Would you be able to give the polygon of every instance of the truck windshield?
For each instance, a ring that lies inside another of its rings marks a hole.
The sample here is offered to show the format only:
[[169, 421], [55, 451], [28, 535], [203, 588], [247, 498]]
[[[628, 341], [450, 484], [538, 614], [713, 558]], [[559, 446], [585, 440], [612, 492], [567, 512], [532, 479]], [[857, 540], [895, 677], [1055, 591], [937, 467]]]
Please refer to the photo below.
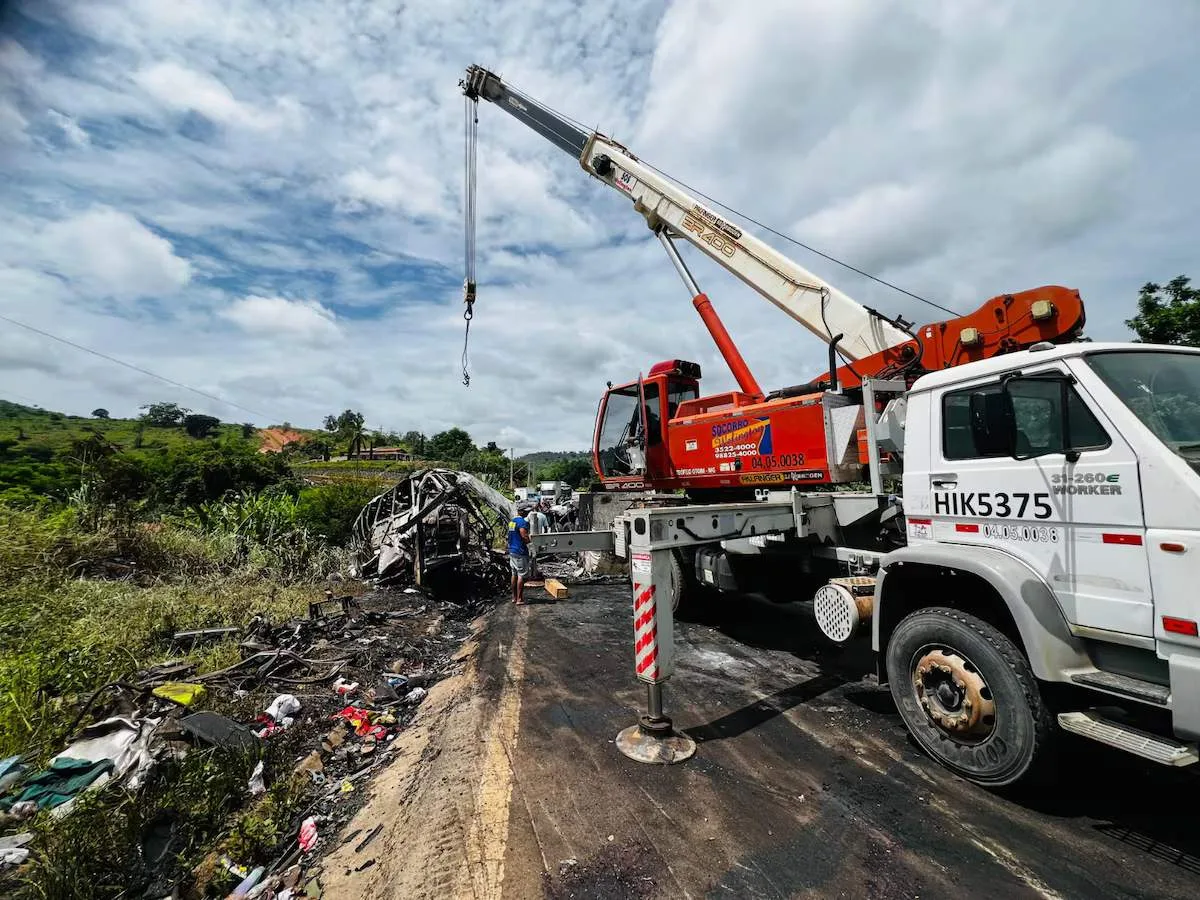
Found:
[[637, 434], [640, 419], [638, 390], [636, 385], [610, 390], [597, 446], [602, 476], [607, 477], [630, 474], [632, 467], [625, 441]]
[[1157, 351], [1120, 351], [1089, 354], [1086, 359], [1096, 373], [1141, 422], [1174, 452], [1185, 459], [1193, 469], [1200, 471], [1200, 354]]

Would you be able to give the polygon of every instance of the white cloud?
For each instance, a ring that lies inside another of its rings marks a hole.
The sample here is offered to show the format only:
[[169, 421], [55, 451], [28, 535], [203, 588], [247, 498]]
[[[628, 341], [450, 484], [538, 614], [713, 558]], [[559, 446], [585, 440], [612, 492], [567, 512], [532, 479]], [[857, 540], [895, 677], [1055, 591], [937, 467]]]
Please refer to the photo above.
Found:
[[337, 337], [338, 329], [334, 313], [316, 301], [308, 300], [291, 300], [280, 297], [271, 297], [251, 295], [234, 302], [219, 314], [235, 323], [247, 333], [258, 335], [295, 337], [303, 340], [316, 341]]
[[[1034, 0], [767, 0], [738, 6], [707, 0], [630, 0], [617, 15], [596, 3], [380, 3], [373, 0], [23, 0], [41, 30], [75, 32], [42, 44], [33, 32], [0, 43], [0, 124], [23, 141], [0, 148], [8, 178], [0, 186], [0, 304], [8, 314], [95, 347], [120, 346], [123, 358], [278, 417], [311, 424], [333, 409], [361, 408], [374, 426], [432, 431], [460, 424], [481, 440], [562, 448], [586, 446], [603, 382], [629, 380], [661, 358], [696, 358], [712, 391], [732, 384], [669, 264], [625, 199], [584, 176], [576, 162], [488, 103], [479, 108], [479, 297], [472, 337], [473, 386], [461, 387], [462, 99], [454, 84], [468, 63], [487, 64], [536, 98], [624, 141], [640, 156], [733, 206], [920, 293], [965, 311], [998, 293], [1061, 281], [1084, 292], [1092, 337], [1121, 337], [1141, 282], [1168, 279], [1194, 263], [1200, 198], [1192, 173], [1200, 139], [1190, 95], [1200, 8], [1190, 1], [1037, 4]], [[795, 384], [824, 369], [824, 346], [698, 253], [684, 252], [763, 386]], [[81, 356], [81, 383], [11, 367], [4, 382], [52, 407], [118, 409], [161, 397], [165, 386]], [[864, 303], [925, 322], [941, 314], [771, 237], [782, 250]]]
[[67, 140], [76, 147], [87, 147], [90, 143], [90, 138], [86, 131], [81, 127], [75, 119], [50, 108], [47, 112], [48, 117], [59, 126]]
[[171, 61], [163, 61], [144, 68], [134, 74], [134, 81], [154, 98], [164, 105], [179, 110], [197, 112], [219, 123], [255, 130], [273, 129], [299, 116], [299, 111], [294, 101], [289, 98], [279, 99], [274, 110], [257, 108], [253, 105], [239, 101], [225, 84], [215, 75], [193, 70]]
[[172, 294], [188, 284], [192, 274], [189, 262], [176, 255], [170, 241], [154, 233], [130, 214], [114, 209], [98, 206], [69, 218], [47, 224], [33, 244], [46, 270], [66, 277], [85, 291], [100, 297], [132, 298]]

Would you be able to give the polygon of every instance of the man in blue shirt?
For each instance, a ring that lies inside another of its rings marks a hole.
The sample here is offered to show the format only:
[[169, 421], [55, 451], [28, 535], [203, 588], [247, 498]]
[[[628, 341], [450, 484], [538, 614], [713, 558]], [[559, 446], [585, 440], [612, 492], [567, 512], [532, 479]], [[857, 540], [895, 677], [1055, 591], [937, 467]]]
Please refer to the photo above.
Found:
[[508, 556], [512, 573], [513, 604], [524, 605], [523, 593], [525, 580], [530, 571], [529, 536], [529, 524], [525, 516], [531, 508], [528, 504], [522, 504], [508, 526]]

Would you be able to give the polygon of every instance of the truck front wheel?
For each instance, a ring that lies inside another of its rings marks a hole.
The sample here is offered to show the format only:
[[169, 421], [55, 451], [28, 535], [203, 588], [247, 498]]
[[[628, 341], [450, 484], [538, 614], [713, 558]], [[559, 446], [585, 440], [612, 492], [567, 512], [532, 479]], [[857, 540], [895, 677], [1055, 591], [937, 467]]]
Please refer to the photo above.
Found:
[[949, 608], [930, 608], [911, 613], [898, 624], [887, 645], [886, 664], [892, 695], [907, 728], [919, 745], [935, 760], [966, 779], [989, 788], [1002, 787], [1033, 776], [1047, 761], [1054, 721], [1026, 659], [1008, 637], [980, 618]]

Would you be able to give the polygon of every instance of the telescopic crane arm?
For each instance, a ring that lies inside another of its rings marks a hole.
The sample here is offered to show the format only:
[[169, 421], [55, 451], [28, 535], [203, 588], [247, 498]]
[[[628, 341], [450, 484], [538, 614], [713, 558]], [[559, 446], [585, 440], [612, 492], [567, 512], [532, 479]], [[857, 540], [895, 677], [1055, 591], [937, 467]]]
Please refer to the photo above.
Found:
[[[1026, 347], [1038, 341], [1072, 340], [1083, 330], [1084, 310], [1077, 291], [1055, 286], [995, 297], [967, 316], [924, 325], [910, 332], [903, 320], [891, 320], [857, 302], [708, 207], [608, 136], [584, 128], [510, 86], [489, 70], [472, 65], [460, 84], [468, 101], [468, 130], [474, 102], [483, 99], [493, 103], [575, 158], [587, 173], [627, 196], [660, 239], [694, 296], [694, 303], [745, 394], [763, 396], [704, 294], [699, 291], [672, 243], [682, 237], [838, 351], [849, 364], [823, 378], [850, 388], [867, 376], [938, 369]], [[468, 209], [473, 211], [473, 184], [468, 184]], [[468, 286], [469, 302], [475, 288], [473, 282]]]
[[585, 171], [627, 196], [655, 232], [673, 239], [681, 236], [826, 342], [841, 334], [838, 349], [851, 360], [858, 360], [910, 339], [909, 335], [711, 210], [687, 192], [640, 161], [628, 149], [600, 133], [584, 129], [503, 82], [497, 75], [478, 66], [471, 66], [462, 84], [466, 97], [490, 101], [577, 159]]

